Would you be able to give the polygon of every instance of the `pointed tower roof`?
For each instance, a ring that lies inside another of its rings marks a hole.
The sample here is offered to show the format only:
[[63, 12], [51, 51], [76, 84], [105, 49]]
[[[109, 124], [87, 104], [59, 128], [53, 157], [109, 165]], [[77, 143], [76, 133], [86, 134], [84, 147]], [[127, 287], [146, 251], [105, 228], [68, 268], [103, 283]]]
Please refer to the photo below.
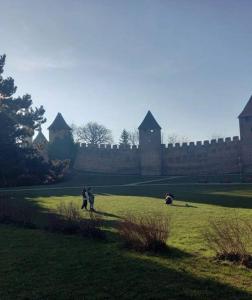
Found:
[[62, 113], [58, 113], [55, 119], [52, 124], [47, 128], [50, 130], [60, 130], [64, 129], [66, 130], [70, 130], [72, 129], [68, 126], [63, 117], [61, 114]]
[[48, 142], [46, 138], [42, 132], [41, 128], [40, 128], [38, 133], [36, 137], [33, 142], [33, 144], [47, 144]]
[[150, 111], [148, 111], [144, 119], [138, 128], [140, 130], [157, 129], [161, 130], [161, 129], [160, 125], [159, 125]]
[[252, 96], [251, 96], [245, 107], [239, 116], [239, 118], [245, 117], [252, 116]]

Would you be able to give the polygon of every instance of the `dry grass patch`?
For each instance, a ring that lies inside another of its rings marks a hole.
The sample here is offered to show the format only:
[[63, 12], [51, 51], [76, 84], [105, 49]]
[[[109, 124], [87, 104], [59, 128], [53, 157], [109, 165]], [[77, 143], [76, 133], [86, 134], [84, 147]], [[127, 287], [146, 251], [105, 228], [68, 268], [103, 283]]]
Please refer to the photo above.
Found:
[[161, 251], [167, 248], [167, 244], [166, 243], [170, 235], [170, 218], [163, 216], [146, 216], [136, 217], [132, 215], [128, 215], [119, 225], [119, 233], [123, 240], [125, 244], [125, 246], [134, 249], [138, 251], [152, 251], [156, 252]]
[[225, 260], [237, 263], [244, 265], [248, 267], [252, 267], [252, 256], [248, 249], [251, 243], [252, 231], [252, 226], [248, 222], [240, 220], [236, 217], [232, 218], [223, 220], [213, 219], [209, 221], [208, 228], [203, 234], [204, 239], [207, 244], [215, 253], [217, 260]]
[[83, 218], [81, 212], [80, 207], [74, 202], [69, 202], [62, 202], [57, 206], [56, 210], [56, 214], [50, 214], [48, 217], [48, 230], [55, 232], [60, 232], [66, 234], [79, 234], [84, 237], [89, 237], [105, 239], [105, 233], [101, 229], [103, 221], [102, 218], [96, 216], [94, 212], [89, 212], [88, 218]]

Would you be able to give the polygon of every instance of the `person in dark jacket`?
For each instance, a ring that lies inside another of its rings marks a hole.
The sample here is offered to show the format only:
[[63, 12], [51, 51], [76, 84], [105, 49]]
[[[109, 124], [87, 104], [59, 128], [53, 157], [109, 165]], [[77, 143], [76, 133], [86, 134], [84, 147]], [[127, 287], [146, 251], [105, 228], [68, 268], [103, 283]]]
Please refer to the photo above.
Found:
[[86, 211], [87, 209], [87, 204], [89, 199], [88, 194], [88, 193], [85, 187], [84, 187], [82, 191], [82, 195], [83, 201], [81, 208], [81, 209], [85, 208]]
[[170, 193], [166, 193], [165, 196], [165, 203], [168, 205], [172, 205], [174, 199], [174, 195]]

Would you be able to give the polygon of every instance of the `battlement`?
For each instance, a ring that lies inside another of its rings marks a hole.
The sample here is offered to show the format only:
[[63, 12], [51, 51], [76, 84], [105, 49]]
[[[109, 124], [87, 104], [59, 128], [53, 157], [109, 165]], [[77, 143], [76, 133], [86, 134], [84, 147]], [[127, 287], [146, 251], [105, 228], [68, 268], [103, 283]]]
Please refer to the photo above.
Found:
[[138, 147], [136, 146], [112, 145], [108, 144], [95, 145], [91, 144], [79, 144], [74, 167], [79, 170], [84, 170], [90, 172], [112, 173], [115, 174], [140, 174], [139, 154]]
[[165, 149], [173, 150], [180, 149], [184, 149], [201, 148], [205, 148], [214, 146], [218, 147], [223, 146], [223, 147], [233, 145], [237, 145], [240, 141], [239, 137], [237, 136], [233, 136], [235, 137], [226, 137], [224, 140], [223, 138], [208, 140], [200, 141], [185, 143], [177, 143], [173, 144], [171, 143], [167, 145], [163, 144], [162, 143], [162, 148]]
[[84, 150], [116, 150], [121, 150], [125, 151], [126, 150], [131, 151], [135, 151], [139, 148], [138, 147], [137, 145], [126, 145], [126, 146], [121, 144], [119, 145], [103, 144], [97, 145], [93, 144], [79, 143], [78, 145], [79, 149]]

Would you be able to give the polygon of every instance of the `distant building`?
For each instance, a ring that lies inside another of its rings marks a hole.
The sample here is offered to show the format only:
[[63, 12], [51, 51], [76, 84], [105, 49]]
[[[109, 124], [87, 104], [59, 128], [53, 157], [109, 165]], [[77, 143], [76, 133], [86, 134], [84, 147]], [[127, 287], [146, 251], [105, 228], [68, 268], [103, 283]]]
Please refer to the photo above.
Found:
[[40, 126], [38, 133], [36, 137], [33, 141], [33, 147], [38, 150], [39, 154], [40, 152], [41, 156], [43, 156], [45, 160], [48, 160], [48, 142], [46, 138], [42, 132], [41, 128]]
[[49, 141], [52, 142], [53, 142], [55, 138], [63, 138], [68, 135], [71, 134], [71, 127], [68, 126], [63, 117], [61, 114], [62, 113], [58, 113], [55, 119], [52, 124], [48, 127], [49, 133]]
[[[74, 169], [90, 172], [94, 172], [112, 174], [130, 174], [153, 175], [180, 175], [203, 174], [215, 174], [248, 172], [252, 172], [252, 96], [239, 116], [240, 134], [240, 138], [237, 136], [232, 138], [228, 137], [224, 139], [200, 141], [180, 144], [178, 143], [165, 145], [161, 143], [161, 128], [149, 110], [139, 128], [139, 146], [109, 145], [102, 145], [98, 146], [85, 144], [79, 145], [76, 158], [74, 164]], [[59, 112], [54, 121], [49, 128], [49, 143], [53, 142], [55, 138], [62, 138], [71, 133], [71, 129]], [[36, 140], [44, 141], [44, 145], [46, 146], [45, 138], [40, 131], [33, 143], [39, 144]]]

